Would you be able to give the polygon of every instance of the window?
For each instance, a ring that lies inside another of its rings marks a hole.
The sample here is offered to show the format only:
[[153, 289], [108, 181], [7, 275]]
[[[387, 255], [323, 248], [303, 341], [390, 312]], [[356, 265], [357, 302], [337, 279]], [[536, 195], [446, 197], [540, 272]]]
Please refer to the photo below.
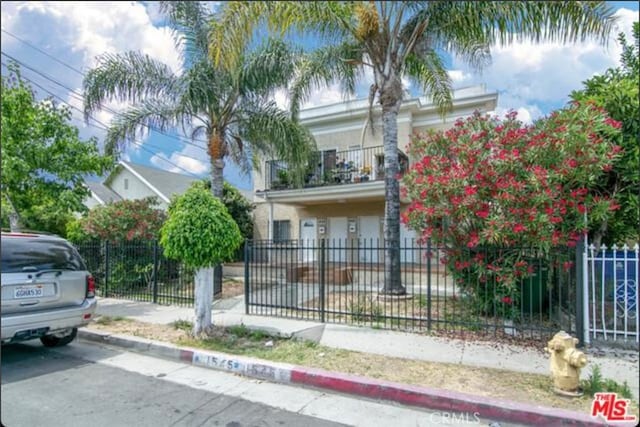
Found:
[[290, 240], [290, 220], [277, 220], [273, 222], [273, 242], [278, 243]]
[[124, 189], [127, 190], [128, 190], [129, 186], [129, 182], [128, 179], [125, 178], [124, 181]]
[[59, 239], [31, 238], [3, 238], [1, 254], [0, 270], [4, 273], [23, 272], [25, 267], [31, 267], [38, 271], [50, 269], [73, 270], [71, 271], [86, 270], [84, 263], [77, 251], [69, 244], [63, 240]]

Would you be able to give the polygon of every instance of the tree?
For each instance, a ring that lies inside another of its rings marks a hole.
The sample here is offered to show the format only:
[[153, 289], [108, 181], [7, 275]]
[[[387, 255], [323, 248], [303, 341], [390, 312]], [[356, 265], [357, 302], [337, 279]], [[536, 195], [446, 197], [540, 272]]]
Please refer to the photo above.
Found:
[[196, 183], [181, 196], [173, 199], [168, 210], [168, 218], [161, 230], [161, 244], [167, 257], [182, 260], [187, 266], [197, 269], [195, 277], [195, 319], [193, 333], [195, 337], [208, 331], [211, 325], [211, 302], [213, 298], [212, 277], [212, 267], [230, 259], [242, 242], [242, 236], [238, 227], [220, 200], [212, 196], [200, 183]]
[[18, 66], [10, 63], [8, 76], [2, 76], [2, 129], [1, 138], [2, 150], [1, 171], [2, 227], [10, 226], [13, 231], [21, 227], [64, 235], [66, 223], [71, 219], [74, 213], [86, 210], [83, 201], [90, 193], [83, 184], [85, 175], [105, 173], [112, 163], [111, 157], [100, 155], [96, 139], [80, 140], [76, 126], [70, 125], [71, 113], [67, 107], [55, 103], [52, 99], [38, 100], [29, 83], [23, 79]]
[[[236, 188], [225, 181], [224, 185], [222, 201], [239, 228], [243, 237], [246, 239], [253, 239], [253, 225], [252, 212], [254, 208], [253, 204]], [[209, 189], [211, 184], [209, 180], [204, 182], [205, 188]]]
[[348, 2], [228, 2], [221, 17], [212, 23], [213, 29], [210, 52], [213, 59], [231, 70], [242, 61], [236, 47], [244, 45], [264, 23], [274, 32], [284, 34], [293, 29], [303, 34], [314, 33], [323, 37], [329, 44], [316, 51], [315, 60], [307, 63], [310, 72], [292, 88], [292, 99], [296, 104], [308, 94], [308, 81], [325, 82], [335, 78], [342, 79], [344, 89], [353, 90], [355, 78], [367, 67], [373, 71], [374, 81], [370, 89], [370, 104], [377, 98], [382, 110], [385, 180], [385, 206], [384, 237], [386, 246], [384, 294], [405, 294], [400, 275], [400, 204], [398, 174], [397, 118], [404, 92], [402, 78], [406, 76], [415, 81], [444, 112], [451, 106], [451, 81], [446, 71], [442, 54], [448, 52], [479, 68], [490, 60], [490, 47], [496, 43], [505, 44], [518, 40], [576, 41], [594, 35], [605, 41], [613, 23], [612, 10], [604, 1], [584, 2], [526, 1], [511, 2], [489, 1], [441, 1], [419, 2], [410, 1]]
[[618, 243], [628, 240], [640, 241], [640, 144], [638, 138], [640, 134], [640, 101], [639, 97], [640, 73], [639, 49], [640, 43], [640, 23], [635, 22], [633, 28], [634, 45], [628, 44], [623, 33], [618, 36], [623, 49], [620, 67], [608, 69], [603, 75], [594, 76], [584, 82], [584, 89], [572, 92], [571, 99], [575, 101], [592, 102], [604, 108], [611, 118], [622, 123], [621, 155], [596, 190], [603, 196], [615, 198], [621, 207], [609, 218], [593, 225], [591, 236], [597, 248], [603, 240], [608, 244]]
[[[111, 99], [133, 103], [124, 113], [117, 115], [110, 125], [106, 140], [106, 146], [113, 150], [151, 129], [168, 130], [182, 130], [194, 139], [204, 136], [211, 166], [211, 192], [216, 197], [223, 198], [223, 170], [226, 160], [232, 161], [248, 172], [255, 163], [248, 156], [274, 155], [287, 161], [292, 170], [301, 169], [295, 175], [301, 178], [309, 154], [313, 148], [313, 140], [309, 133], [269, 98], [277, 88], [286, 86], [293, 75], [298, 54], [279, 41], [273, 40], [265, 42], [255, 51], [249, 51], [248, 43], [237, 47], [237, 61], [233, 67], [224, 68], [215, 66], [208, 56], [209, 34], [209, 22], [218, 19], [202, 2], [164, 2], [159, 4], [174, 32], [176, 45], [183, 54], [183, 71], [177, 75], [166, 65], [140, 52], [102, 55], [95, 69], [90, 70], [84, 81], [85, 113], [87, 117]], [[215, 278], [217, 287], [221, 285], [222, 270], [217, 266]]]
[[[527, 248], [534, 248], [541, 254], [548, 254], [552, 247], [574, 246], [588, 226], [584, 213], [591, 212], [591, 220], [602, 221], [619, 207], [614, 200], [602, 197], [593, 190], [612, 166], [619, 154], [620, 123], [610, 118], [599, 107], [577, 103], [529, 126], [523, 126], [512, 112], [504, 121], [477, 114], [465, 120], [458, 120], [452, 129], [414, 136], [410, 153], [418, 160], [404, 177], [405, 189], [411, 202], [402, 220], [416, 230], [424, 241], [431, 238], [447, 252], [446, 260], [453, 275], [459, 279], [459, 286], [470, 294], [483, 312], [503, 305], [516, 308], [520, 297], [519, 280], [533, 273]], [[493, 283], [496, 287], [485, 287], [485, 283]]]
[[92, 239], [115, 242], [138, 240], [150, 240], [158, 238], [160, 229], [166, 218], [166, 214], [160, 209], [156, 208], [158, 201], [156, 197], [149, 197], [144, 199], [132, 200], [123, 200], [96, 207], [90, 210], [86, 217], [80, 218], [70, 223], [67, 229], [67, 235], [70, 240], [77, 242]]

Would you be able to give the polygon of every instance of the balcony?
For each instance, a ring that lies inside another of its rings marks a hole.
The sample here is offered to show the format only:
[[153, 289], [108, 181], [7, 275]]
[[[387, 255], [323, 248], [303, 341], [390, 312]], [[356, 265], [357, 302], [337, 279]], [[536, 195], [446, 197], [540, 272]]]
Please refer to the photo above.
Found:
[[[316, 152], [311, 156], [303, 182], [303, 188], [365, 183], [384, 180], [384, 159], [383, 146], [370, 147], [346, 150], [347, 151], [327, 150]], [[266, 169], [265, 184], [267, 190], [288, 190], [298, 188], [293, 182], [290, 172], [285, 162], [277, 160], [266, 161]], [[402, 151], [398, 150], [398, 154], [400, 166], [400, 172], [404, 173], [408, 167], [408, 158]]]

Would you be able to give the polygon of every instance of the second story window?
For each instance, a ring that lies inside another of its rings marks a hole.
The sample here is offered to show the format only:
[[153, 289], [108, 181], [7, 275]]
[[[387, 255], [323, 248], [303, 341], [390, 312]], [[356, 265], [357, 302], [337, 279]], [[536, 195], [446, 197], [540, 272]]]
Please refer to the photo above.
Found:
[[124, 190], [128, 190], [129, 186], [129, 180], [125, 178], [124, 181]]

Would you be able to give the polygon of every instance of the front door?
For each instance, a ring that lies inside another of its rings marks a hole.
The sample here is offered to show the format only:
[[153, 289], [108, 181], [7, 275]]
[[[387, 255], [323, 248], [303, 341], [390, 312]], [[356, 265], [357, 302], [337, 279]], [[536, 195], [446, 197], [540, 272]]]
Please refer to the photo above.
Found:
[[376, 216], [364, 216], [359, 218], [359, 231], [358, 235], [359, 241], [359, 258], [360, 262], [378, 263], [378, 248], [380, 245], [380, 217]]
[[316, 254], [317, 222], [316, 218], [308, 218], [300, 220], [300, 258], [302, 262], [311, 262], [316, 261]]
[[330, 262], [346, 262], [347, 225], [347, 217], [333, 217], [328, 219], [328, 223], [329, 229], [327, 247], [328, 245], [328, 258]]

